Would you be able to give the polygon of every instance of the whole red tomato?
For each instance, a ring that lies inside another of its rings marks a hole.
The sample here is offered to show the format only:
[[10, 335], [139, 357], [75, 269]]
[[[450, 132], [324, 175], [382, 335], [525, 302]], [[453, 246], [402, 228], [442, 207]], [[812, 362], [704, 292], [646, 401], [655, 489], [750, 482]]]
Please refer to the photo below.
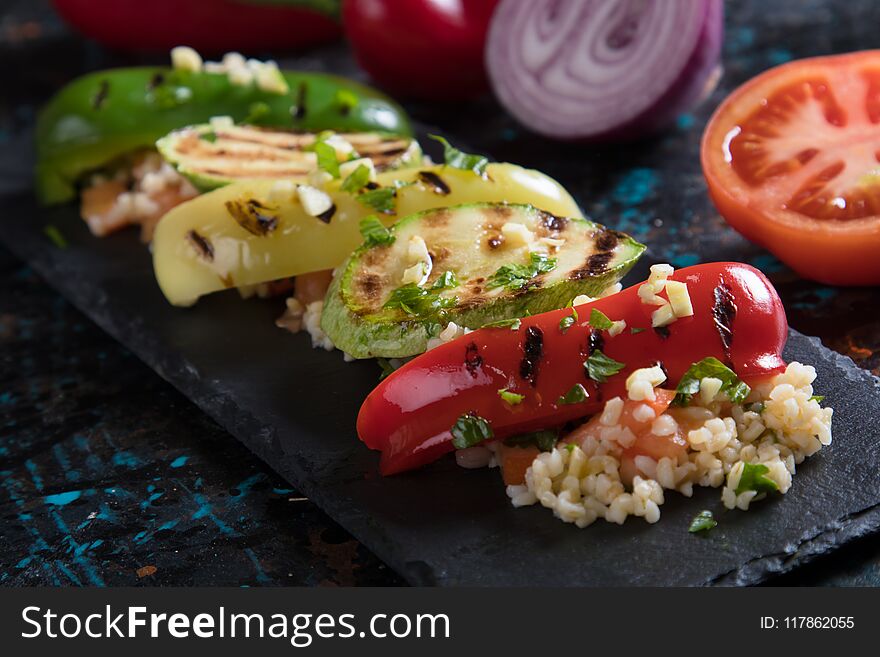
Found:
[[359, 63], [379, 84], [400, 95], [427, 100], [452, 100], [473, 97], [488, 89], [483, 54], [488, 24], [498, 0], [343, 0], [343, 24]]

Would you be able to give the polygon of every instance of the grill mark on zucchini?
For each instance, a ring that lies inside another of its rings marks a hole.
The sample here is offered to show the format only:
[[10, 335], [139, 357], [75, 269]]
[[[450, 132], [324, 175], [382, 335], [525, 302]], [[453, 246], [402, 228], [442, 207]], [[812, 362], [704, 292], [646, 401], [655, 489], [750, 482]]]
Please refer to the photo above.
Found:
[[188, 241], [202, 258], [209, 262], [213, 262], [214, 258], [214, 251], [213, 246], [208, 238], [201, 235], [196, 230], [189, 230], [186, 235]]

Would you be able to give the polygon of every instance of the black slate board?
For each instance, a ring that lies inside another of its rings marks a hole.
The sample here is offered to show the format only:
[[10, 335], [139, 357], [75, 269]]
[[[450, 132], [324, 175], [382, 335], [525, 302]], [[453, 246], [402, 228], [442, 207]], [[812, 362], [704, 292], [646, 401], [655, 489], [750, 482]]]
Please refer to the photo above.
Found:
[[[818, 390], [835, 409], [834, 444], [800, 466], [790, 493], [756, 505], [749, 513], [722, 511], [718, 490], [700, 490], [692, 500], [670, 493], [655, 527], [633, 518], [621, 527], [600, 522], [583, 531], [561, 523], [540, 507], [515, 510], [508, 504], [497, 471], [465, 471], [448, 459], [420, 472], [384, 479], [376, 475], [377, 456], [358, 443], [353, 426], [360, 402], [377, 380], [378, 369], [373, 362], [344, 363], [341, 354], [312, 350], [306, 335], [291, 336], [272, 325], [280, 310], [280, 301], [241, 301], [234, 291], [208, 297], [191, 310], [174, 309], [166, 303], [153, 279], [149, 255], [132, 232], [97, 241], [90, 236], [72, 207], [40, 209], [28, 193], [0, 200], [0, 238], [98, 324], [179, 389], [413, 584], [469, 585], [696, 585], [756, 583], [880, 526], [880, 438], [874, 428], [880, 416], [878, 382], [846, 358], [824, 348], [817, 341], [792, 331], [785, 357], [815, 364], [819, 372]], [[702, 508], [712, 508], [721, 523], [706, 537], [688, 535], [689, 519]], [[56, 248], [41, 231], [47, 223], [56, 226], [69, 242], [66, 249]]]

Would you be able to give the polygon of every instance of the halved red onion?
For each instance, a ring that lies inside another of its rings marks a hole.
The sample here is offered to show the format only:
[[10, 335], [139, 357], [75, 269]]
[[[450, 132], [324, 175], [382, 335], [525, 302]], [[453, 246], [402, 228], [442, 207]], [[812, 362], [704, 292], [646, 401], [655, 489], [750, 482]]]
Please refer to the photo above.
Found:
[[488, 71], [497, 97], [513, 116], [537, 133], [560, 139], [634, 138], [662, 127], [710, 92], [720, 76], [720, 54], [723, 30], [723, 0], [502, 0], [491, 21], [486, 53]]

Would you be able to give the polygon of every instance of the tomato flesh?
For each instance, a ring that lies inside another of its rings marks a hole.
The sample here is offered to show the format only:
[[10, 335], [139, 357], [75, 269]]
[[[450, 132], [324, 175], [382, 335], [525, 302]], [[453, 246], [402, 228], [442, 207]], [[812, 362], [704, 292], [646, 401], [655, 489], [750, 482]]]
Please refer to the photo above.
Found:
[[720, 106], [708, 124], [703, 138], [702, 161], [711, 197], [726, 220], [749, 239], [763, 245], [803, 276], [833, 284], [875, 284], [880, 282], [880, 267], [874, 254], [880, 246], [880, 50], [797, 61], [768, 71], [735, 90]]

